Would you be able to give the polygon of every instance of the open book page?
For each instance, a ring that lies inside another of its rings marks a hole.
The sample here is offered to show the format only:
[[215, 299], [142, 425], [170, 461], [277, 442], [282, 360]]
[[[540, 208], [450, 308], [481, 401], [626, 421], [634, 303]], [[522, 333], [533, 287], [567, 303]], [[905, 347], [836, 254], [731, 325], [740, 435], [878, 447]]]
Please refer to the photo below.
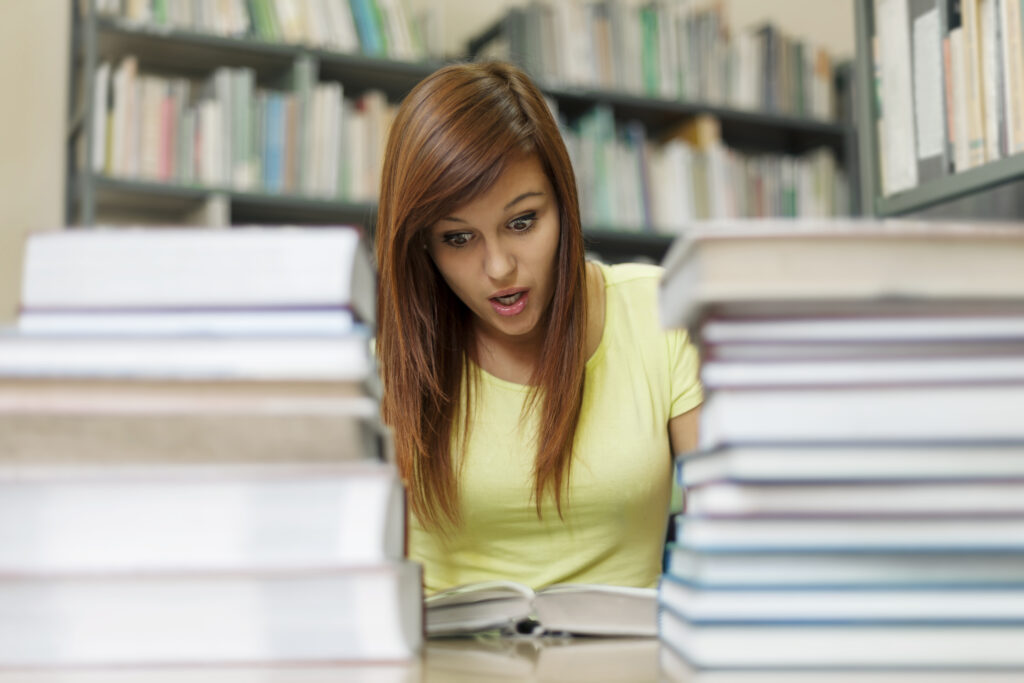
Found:
[[425, 599], [427, 632], [431, 636], [456, 635], [499, 629], [514, 631], [517, 623], [530, 617], [535, 592], [526, 585], [508, 581], [487, 581], [450, 588]]
[[591, 635], [624, 636], [657, 636], [656, 589], [600, 585], [572, 584], [558, 584], [539, 591], [533, 603], [535, 617], [546, 631]]
[[466, 634], [498, 629], [521, 634], [564, 633], [587, 635], [656, 636], [656, 593], [654, 589], [599, 585], [559, 584], [535, 592], [527, 586], [513, 582], [493, 581], [457, 587], [430, 597], [426, 600], [428, 635], [436, 636]]

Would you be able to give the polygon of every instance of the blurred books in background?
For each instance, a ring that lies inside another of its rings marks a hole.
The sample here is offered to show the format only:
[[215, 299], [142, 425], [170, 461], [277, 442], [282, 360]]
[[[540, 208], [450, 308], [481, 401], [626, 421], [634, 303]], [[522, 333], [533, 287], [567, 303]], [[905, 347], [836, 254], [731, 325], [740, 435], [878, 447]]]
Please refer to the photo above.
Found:
[[27, 246], [20, 327], [0, 335], [0, 599], [0, 665], [11, 667], [406, 660], [417, 655], [422, 639], [420, 567], [404, 562], [405, 497], [378, 417], [376, 372], [370, 350], [375, 302], [375, 276], [358, 229], [342, 228], [207, 230], [101, 230], [32, 235]]
[[[516, 62], [548, 90], [559, 94], [561, 128], [578, 176], [583, 224], [591, 228], [677, 233], [694, 220], [733, 218], [793, 217], [812, 218], [850, 214], [849, 159], [839, 160], [827, 137], [772, 146], [775, 124], [823, 132], [841, 118], [839, 65], [823, 46], [794, 38], [770, 23], [739, 29], [730, 24], [725, 2], [697, 3], [686, 0], [631, 3], [624, 0], [540, 0], [510, 8], [495, 28], [469, 43], [473, 58], [494, 58]], [[635, 106], [644, 97], [663, 105], [664, 115], [640, 121]], [[741, 131], [734, 126], [720, 132], [719, 119], [767, 123], [768, 129]], [[673, 114], [689, 120], [673, 124]], [[590, 106], [588, 99], [606, 100]]]
[[257, 77], [257, 70], [250, 67], [217, 66], [207, 78], [171, 77], [140, 64], [137, 56], [129, 53], [115, 62], [103, 61], [97, 67], [93, 85], [92, 171], [113, 177], [212, 188], [231, 188], [239, 191], [297, 195], [362, 202], [375, 201], [387, 130], [396, 109], [381, 90], [372, 88], [349, 97], [340, 81], [319, 79], [315, 61], [299, 57], [285, 76], [272, 80]]
[[679, 657], [693, 668], [937, 668], [992, 669], [1024, 666], [1017, 643], [1024, 637], [1024, 476], [1024, 427], [1018, 411], [1024, 392], [1024, 280], [1019, 267], [1024, 251], [1022, 226], [891, 222], [738, 223], [705, 226], [681, 239], [666, 256], [661, 308], [665, 325], [689, 328], [701, 351], [706, 400], [701, 417], [700, 449], [677, 457], [677, 479], [687, 492], [686, 512], [679, 516], [659, 591], [664, 658]]

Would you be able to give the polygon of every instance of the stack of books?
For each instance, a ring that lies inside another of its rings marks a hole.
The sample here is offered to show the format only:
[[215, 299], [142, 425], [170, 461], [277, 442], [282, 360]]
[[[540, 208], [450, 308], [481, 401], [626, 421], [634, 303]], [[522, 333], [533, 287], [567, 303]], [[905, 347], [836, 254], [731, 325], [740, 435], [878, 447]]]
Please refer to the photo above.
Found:
[[1024, 302], [1024, 225], [893, 222], [724, 223], [689, 232], [667, 255], [660, 310], [666, 326], [689, 328], [702, 353], [701, 377], [706, 389], [698, 451], [677, 457], [677, 478], [686, 493], [686, 512], [677, 518], [675, 542], [669, 545], [659, 593], [662, 656], [699, 668], [999, 668], [1024, 666], [1024, 468]]
[[27, 244], [19, 325], [0, 334], [0, 659], [0, 668], [20, 667], [407, 660], [415, 657], [423, 641], [420, 566], [404, 561], [405, 499], [378, 414], [379, 392], [370, 347], [375, 307], [375, 275], [359, 231], [355, 228], [190, 230], [125, 228], [32, 235]]

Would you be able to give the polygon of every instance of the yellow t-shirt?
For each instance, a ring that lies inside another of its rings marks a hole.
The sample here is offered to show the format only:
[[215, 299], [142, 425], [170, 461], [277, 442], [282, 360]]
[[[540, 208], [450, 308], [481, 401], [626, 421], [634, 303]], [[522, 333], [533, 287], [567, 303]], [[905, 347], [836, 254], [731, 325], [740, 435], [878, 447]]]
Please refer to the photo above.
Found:
[[648, 265], [601, 266], [605, 282], [605, 327], [598, 348], [587, 362], [582, 411], [577, 430], [568, 491], [562, 501], [563, 520], [559, 518], [550, 492], [545, 495], [539, 520], [533, 498], [536, 418], [519, 419], [528, 387], [506, 381], [482, 371], [474, 399], [474, 418], [467, 447], [454, 458], [461, 465], [459, 495], [463, 524], [447, 538], [426, 532], [411, 515], [408, 554], [423, 565], [427, 592], [472, 582], [495, 579], [512, 579], [536, 588], [562, 582], [654, 587], [660, 571], [671, 492], [671, 455], [667, 425], [669, 420], [701, 404], [697, 354], [683, 331], [664, 332], [659, 325], [656, 301], [661, 268]]

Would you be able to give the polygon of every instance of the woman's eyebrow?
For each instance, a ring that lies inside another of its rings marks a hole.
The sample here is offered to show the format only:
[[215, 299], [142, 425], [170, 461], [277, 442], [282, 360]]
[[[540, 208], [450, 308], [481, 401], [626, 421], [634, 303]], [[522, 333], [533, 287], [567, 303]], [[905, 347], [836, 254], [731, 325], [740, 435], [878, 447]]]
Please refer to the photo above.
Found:
[[[511, 208], [520, 201], [533, 196], [543, 196], [545, 192], [534, 190], [530, 190], [519, 195], [503, 207], [503, 210], [507, 210]], [[447, 216], [440, 220], [462, 223], [465, 225], [466, 221], [455, 216]]]
[[504, 210], [507, 210], [522, 200], [532, 196], [542, 196], [544, 193], [540, 191], [532, 190], [533, 191], [528, 191], [521, 194], [504, 206]]

